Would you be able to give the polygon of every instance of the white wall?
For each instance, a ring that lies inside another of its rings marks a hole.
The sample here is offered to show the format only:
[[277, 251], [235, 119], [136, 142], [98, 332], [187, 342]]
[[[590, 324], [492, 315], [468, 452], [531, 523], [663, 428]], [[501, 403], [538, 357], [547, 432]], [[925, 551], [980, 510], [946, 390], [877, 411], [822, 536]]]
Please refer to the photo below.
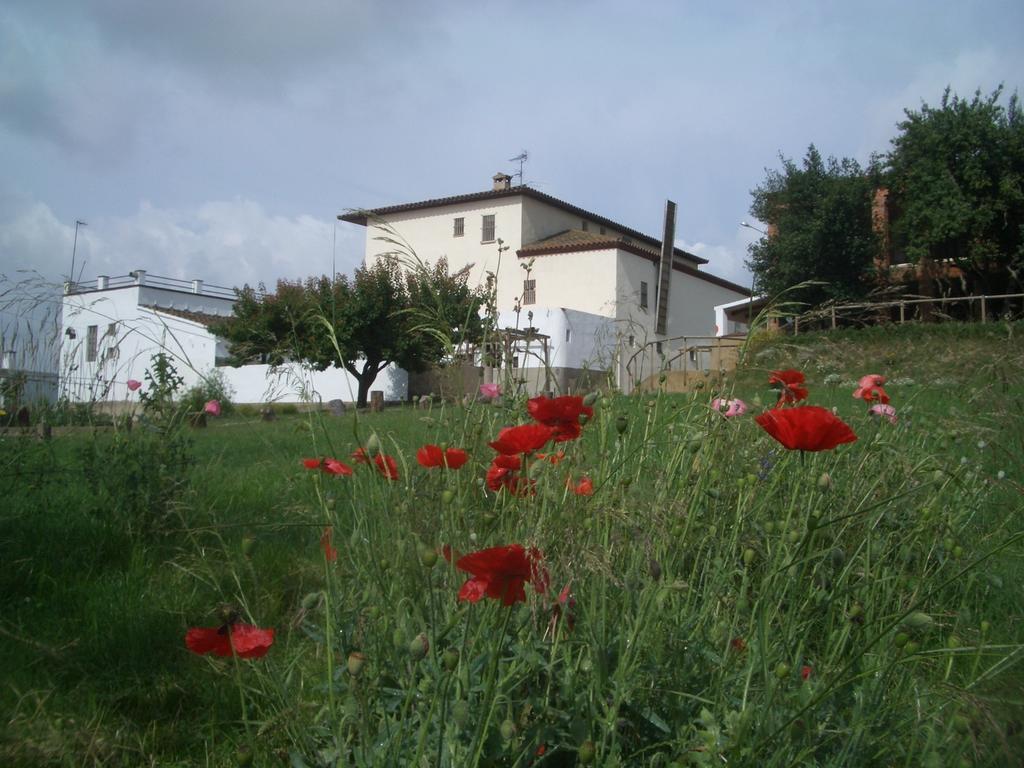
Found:
[[[468, 284], [473, 287], [484, 285], [487, 271], [498, 272], [498, 242], [481, 242], [482, 216], [495, 215], [495, 239], [500, 238], [509, 249], [502, 254], [499, 278], [499, 308], [512, 308], [507, 285], [519, 270], [515, 254], [522, 244], [522, 198], [518, 196], [394, 214], [385, 217], [385, 221], [423, 263], [433, 264], [442, 256], [447, 257], [450, 273], [471, 265]], [[370, 267], [383, 254], [396, 250], [395, 245], [376, 239], [383, 236], [392, 236], [369, 219], [366, 228], [366, 245], [364, 263]], [[464, 236], [452, 236], [455, 217], [465, 218]]]
[[[589, 251], [535, 256], [530, 277], [536, 281], [536, 306], [556, 306], [609, 317], [616, 317], [617, 251], [613, 249], [599, 251]], [[517, 296], [522, 294], [526, 271], [522, 268], [530, 259], [520, 259], [514, 287]], [[531, 309], [532, 305], [524, 305], [523, 310]]]
[[[142, 381], [154, 355], [159, 352], [167, 354], [187, 388], [199, 382], [204, 374], [213, 368], [215, 360], [215, 340], [201, 324], [138, 305], [139, 287], [130, 287], [65, 296], [63, 306], [63, 335], [61, 349], [61, 394], [73, 401], [129, 400], [132, 396], [125, 385], [130, 378]], [[96, 325], [98, 338], [96, 360], [87, 360], [88, 328]], [[71, 339], [66, 332], [74, 329], [75, 338]]]
[[[321, 372], [315, 371], [298, 364], [286, 364], [273, 371], [268, 365], [249, 365], [238, 367], [222, 366], [217, 369], [234, 392], [232, 397], [233, 401], [241, 403], [296, 402], [327, 402], [336, 398], [351, 404], [357, 400], [358, 381], [345, 370], [340, 368], [330, 368]], [[386, 401], [405, 401], [408, 397], [408, 373], [394, 365], [390, 365], [379, 373], [370, 390], [383, 390]]]

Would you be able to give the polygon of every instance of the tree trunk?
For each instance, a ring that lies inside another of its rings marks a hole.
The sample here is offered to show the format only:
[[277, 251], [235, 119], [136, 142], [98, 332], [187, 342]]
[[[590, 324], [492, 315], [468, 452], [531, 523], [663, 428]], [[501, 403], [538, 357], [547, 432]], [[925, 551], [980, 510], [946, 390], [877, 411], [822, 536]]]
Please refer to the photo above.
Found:
[[344, 364], [344, 368], [358, 381], [356, 408], [366, 408], [368, 403], [368, 394], [370, 389], [380, 371], [386, 366], [386, 362], [375, 361], [367, 360], [363, 365], [361, 371], [357, 369], [355, 365]]

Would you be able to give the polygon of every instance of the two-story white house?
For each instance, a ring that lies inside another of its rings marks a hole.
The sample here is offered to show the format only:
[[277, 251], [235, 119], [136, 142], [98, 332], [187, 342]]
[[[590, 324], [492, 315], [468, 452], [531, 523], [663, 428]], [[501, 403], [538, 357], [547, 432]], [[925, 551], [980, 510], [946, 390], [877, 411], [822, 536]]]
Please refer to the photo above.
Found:
[[[364, 260], [368, 266], [396, 248], [382, 238], [400, 238], [428, 265], [445, 256], [452, 273], [468, 267], [471, 285], [483, 285], [489, 272], [496, 277], [500, 328], [531, 329], [548, 338], [545, 362], [535, 341], [510, 361], [521, 369], [530, 391], [551, 388], [563, 391], [601, 372], [612, 375], [615, 384], [627, 392], [687, 347], [697, 347], [696, 339], [716, 336], [714, 306], [749, 297], [748, 289], [699, 269], [708, 261], [676, 247], [664, 251], [670, 263], [663, 263], [661, 240], [526, 186], [512, 186], [509, 175], [496, 174], [491, 190], [343, 214], [338, 219], [366, 227]], [[662, 272], [668, 276], [664, 289], [658, 282]]]

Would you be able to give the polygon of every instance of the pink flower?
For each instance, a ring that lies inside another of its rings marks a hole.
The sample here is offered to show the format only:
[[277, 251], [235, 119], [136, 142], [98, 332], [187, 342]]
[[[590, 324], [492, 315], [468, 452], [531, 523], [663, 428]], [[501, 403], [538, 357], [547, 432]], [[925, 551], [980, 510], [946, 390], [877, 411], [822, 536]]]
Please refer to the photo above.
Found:
[[886, 380], [884, 376], [873, 374], [869, 374], [861, 378], [858, 383], [858, 387], [853, 393], [853, 398], [858, 399], [862, 399], [869, 402], [874, 401], [878, 401], [883, 404], [889, 403], [889, 397], [883, 388], [883, 386]]
[[500, 396], [501, 392], [500, 386], [495, 383], [485, 383], [480, 386], [479, 391], [482, 396], [489, 399], [494, 399]]
[[218, 400], [210, 400], [204, 404], [204, 412], [213, 416], [220, 416], [221, 412], [221, 406]]
[[746, 412], [747, 406], [745, 402], [740, 399], [729, 399], [717, 398], [712, 401], [712, 409], [723, 413], [725, 417], [730, 418], [742, 415]]
[[871, 405], [868, 411], [870, 415], [874, 416], [887, 418], [891, 424], [896, 424], [898, 421], [895, 408], [885, 403]]
[[129, 379], [126, 383], [128, 390], [133, 392], [138, 390], [142, 386], [142, 382], [134, 379]]

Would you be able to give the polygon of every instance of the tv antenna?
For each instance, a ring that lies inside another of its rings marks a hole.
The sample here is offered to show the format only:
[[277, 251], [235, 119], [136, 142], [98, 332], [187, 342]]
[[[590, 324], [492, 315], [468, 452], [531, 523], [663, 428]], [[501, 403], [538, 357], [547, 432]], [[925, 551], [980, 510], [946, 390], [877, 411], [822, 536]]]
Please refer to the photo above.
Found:
[[519, 162], [519, 171], [514, 176], [519, 176], [519, 185], [522, 186], [524, 182], [523, 179], [523, 165], [528, 159], [528, 151], [524, 149], [519, 155], [508, 160], [510, 162]]
[[75, 261], [77, 246], [78, 233], [81, 226], [87, 226], [86, 222], [80, 220], [76, 220], [75, 225], [75, 231], [72, 256], [70, 280], [72, 284], [75, 280], [74, 269], [75, 271]]

